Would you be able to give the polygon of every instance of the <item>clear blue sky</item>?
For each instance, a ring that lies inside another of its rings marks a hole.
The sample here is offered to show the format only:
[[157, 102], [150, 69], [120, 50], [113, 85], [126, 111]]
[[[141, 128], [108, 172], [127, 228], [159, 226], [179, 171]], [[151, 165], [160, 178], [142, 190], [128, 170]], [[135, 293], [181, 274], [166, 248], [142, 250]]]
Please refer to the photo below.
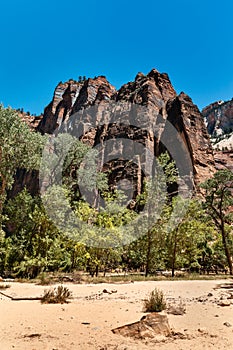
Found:
[[89, 77], [105, 75], [111, 83], [118, 88], [124, 83], [133, 80], [138, 71], [146, 73], [155, 68], [162, 72], [167, 72], [177, 92], [184, 91], [190, 95], [195, 103], [201, 108], [218, 99], [227, 100], [233, 98], [233, 0], [213, 0], [146, 0], [142, 1], [134, 0], [98, 0], [67, 0], [7, 0], [0, 3], [1, 18], [0, 22], [1, 44], [0, 67], [0, 101], [15, 108], [21, 107], [34, 113], [40, 113], [51, 100], [55, 86], [60, 80], [65, 81], [71, 78], [77, 79], [80, 74]]

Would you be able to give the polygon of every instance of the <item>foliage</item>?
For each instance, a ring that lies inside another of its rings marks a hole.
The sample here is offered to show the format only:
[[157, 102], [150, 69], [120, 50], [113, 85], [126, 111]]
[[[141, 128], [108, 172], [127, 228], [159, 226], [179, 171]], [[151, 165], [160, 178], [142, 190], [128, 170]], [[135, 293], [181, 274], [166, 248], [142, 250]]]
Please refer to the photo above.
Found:
[[27, 124], [22, 121], [15, 111], [9, 108], [5, 109], [0, 105], [0, 216], [2, 213], [3, 205], [6, 198], [6, 191], [11, 189], [14, 180], [14, 176], [18, 168], [23, 168], [28, 170], [33, 169], [38, 169], [40, 162], [40, 156], [44, 142], [44, 138], [38, 133], [32, 132], [27, 125]]
[[222, 242], [225, 252], [227, 262], [231, 275], [233, 275], [232, 257], [233, 243], [232, 233], [233, 215], [232, 211], [233, 203], [233, 198], [232, 194], [233, 188], [233, 173], [229, 170], [220, 170], [215, 173], [213, 177], [209, 179], [200, 186], [204, 190], [205, 196], [205, 200], [203, 204], [206, 211], [213, 221], [214, 224], [219, 233], [221, 233], [222, 238]]
[[166, 302], [165, 297], [163, 291], [157, 288], [155, 288], [150, 294], [147, 299], [144, 300], [144, 311], [147, 312], [160, 312], [166, 309]]
[[[41, 283], [45, 284], [50, 281], [44, 277], [49, 272], [60, 271], [58, 272], [86, 271], [92, 276], [98, 276], [100, 271], [105, 274], [109, 271], [119, 270], [125, 272], [131, 269], [146, 273], [143, 278], [149, 274], [155, 274], [160, 270], [171, 269], [174, 277], [176, 269], [184, 268], [192, 272], [207, 270], [214, 266], [225, 267], [226, 253], [222, 232], [222, 227], [230, 256], [233, 254], [232, 215], [229, 209], [232, 204], [231, 185], [231, 174], [227, 173], [216, 174], [215, 177], [202, 186], [206, 195], [204, 205], [196, 199], [187, 200], [177, 197], [176, 185], [178, 173], [174, 163], [166, 152], [158, 160], [164, 174], [157, 173], [156, 183], [149, 181], [144, 184], [144, 191], [136, 200], [136, 210], [129, 209], [126, 204], [126, 198], [121, 191], [109, 192], [107, 188], [106, 175], [97, 172], [95, 154], [86, 146], [76, 140], [67, 146], [67, 135], [60, 135], [53, 144], [54, 152], [45, 162], [44, 173], [46, 179], [53, 185], [47, 197], [31, 196], [25, 188], [14, 198], [4, 202], [4, 207], [1, 213], [2, 223], [0, 231], [0, 274], [5, 276], [31, 278], [41, 275]], [[64, 162], [62, 186], [56, 184], [59, 171], [57, 166], [63, 158]], [[146, 214], [141, 221], [137, 221], [148, 200], [152, 203], [146, 210]], [[58, 220], [63, 222], [63, 226], [55, 226], [54, 214]], [[54, 174], [49, 172], [49, 162], [53, 164]], [[148, 231], [144, 234], [140, 234], [144, 223]], [[80, 223], [74, 227], [73, 222], [74, 217]], [[157, 220], [150, 226], [150, 217]], [[170, 190], [164, 195], [164, 185]], [[44, 204], [52, 211], [45, 211]], [[140, 223], [132, 226], [132, 222]], [[69, 147], [68, 153], [65, 147]], [[100, 192], [103, 200], [100, 200]]]

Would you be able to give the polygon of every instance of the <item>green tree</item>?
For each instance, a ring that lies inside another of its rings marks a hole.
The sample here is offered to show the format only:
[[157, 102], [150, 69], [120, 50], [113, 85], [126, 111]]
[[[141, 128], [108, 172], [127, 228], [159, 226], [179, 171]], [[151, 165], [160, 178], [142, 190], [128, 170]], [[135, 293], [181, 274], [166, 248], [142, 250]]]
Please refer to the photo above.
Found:
[[137, 201], [139, 207], [141, 207], [149, 201], [151, 203], [148, 207], [148, 225], [152, 217], [154, 217], [156, 224], [149, 228], [146, 234], [143, 239], [143, 246], [145, 249], [143, 256], [144, 256], [145, 270], [145, 277], [152, 271], [154, 256], [158, 253], [158, 249], [161, 251], [158, 247], [159, 241], [161, 244], [161, 238], [164, 234], [163, 228], [165, 227], [165, 223], [168, 219], [170, 214], [168, 215], [171, 200], [169, 192], [166, 192], [166, 187], [170, 188], [176, 183], [178, 176], [178, 172], [175, 165], [175, 162], [172, 160], [167, 152], [165, 152], [158, 157], [157, 161], [163, 172], [158, 171], [157, 175], [151, 180], [145, 182], [144, 187], [144, 192], [138, 196]]
[[219, 232], [221, 233], [222, 239], [222, 243], [225, 251], [226, 259], [229, 269], [231, 275], [233, 275], [232, 256], [232, 231], [233, 215], [231, 211], [233, 204], [233, 198], [232, 194], [233, 188], [233, 173], [229, 170], [224, 169], [216, 172], [213, 177], [204, 182], [200, 187], [204, 190], [205, 199], [204, 202], [204, 207], [209, 215], [212, 219], [214, 224]]
[[[174, 277], [176, 268], [186, 267], [191, 270], [199, 270], [201, 266], [200, 264], [204, 247], [207, 249], [209, 243], [214, 237], [214, 227], [212, 226], [210, 221], [207, 217], [200, 203], [196, 200], [185, 200], [179, 197], [173, 199], [171, 207], [176, 207], [176, 214], [172, 220], [177, 220], [177, 226], [171, 231], [168, 230], [166, 236], [166, 251], [167, 265], [172, 271], [172, 277]], [[187, 207], [186, 208], [181, 221], [179, 222], [183, 207]], [[174, 213], [173, 208], [172, 211]]]
[[14, 176], [18, 168], [24, 168], [28, 170], [33, 169], [38, 169], [40, 162], [40, 157], [44, 139], [41, 135], [30, 130], [26, 123], [22, 121], [15, 111], [9, 108], [5, 109], [0, 104], [0, 220], [2, 213], [3, 207], [6, 197], [6, 191], [11, 189], [14, 180]]

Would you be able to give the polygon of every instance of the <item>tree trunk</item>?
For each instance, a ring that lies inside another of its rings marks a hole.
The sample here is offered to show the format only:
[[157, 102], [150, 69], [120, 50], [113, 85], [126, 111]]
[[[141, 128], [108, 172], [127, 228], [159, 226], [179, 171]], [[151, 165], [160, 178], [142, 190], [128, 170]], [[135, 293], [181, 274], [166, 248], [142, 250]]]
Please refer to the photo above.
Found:
[[174, 245], [172, 259], [172, 277], [176, 276], [175, 275], [175, 266], [176, 260], [177, 244], [177, 230], [175, 230], [175, 233], [174, 240], [175, 238]]
[[145, 277], [147, 277], [149, 273], [150, 269], [150, 265], [151, 251], [151, 234], [152, 233], [148, 232], [148, 243], [147, 247], [146, 260], [145, 273]]
[[0, 174], [0, 229], [2, 225], [2, 219], [3, 205], [5, 200], [6, 190], [6, 181], [4, 177]]
[[226, 237], [225, 229], [224, 227], [224, 223], [222, 222], [221, 228], [222, 238], [222, 242], [224, 247], [225, 253], [227, 259], [228, 267], [229, 267], [230, 275], [233, 275], [233, 268], [232, 264], [231, 255], [229, 250], [228, 243]]

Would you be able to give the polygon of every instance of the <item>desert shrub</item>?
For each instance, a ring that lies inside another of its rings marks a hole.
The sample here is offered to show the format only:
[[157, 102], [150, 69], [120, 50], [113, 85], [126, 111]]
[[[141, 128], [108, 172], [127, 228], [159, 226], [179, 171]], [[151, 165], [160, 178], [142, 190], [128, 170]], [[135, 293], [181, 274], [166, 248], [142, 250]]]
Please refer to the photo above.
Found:
[[45, 292], [41, 300], [41, 303], [49, 304], [52, 303], [59, 303], [64, 304], [62, 303], [67, 303], [67, 299], [71, 297], [72, 293], [71, 292], [67, 287], [59, 286], [52, 289], [43, 291]]
[[166, 302], [163, 291], [162, 291], [157, 288], [155, 288], [149, 295], [147, 299], [144, 300], [144, 311], [147, 312], [160, 312], [166, 309]]
[[6, 285], [0, 284], [0, 289], [3, 289], [1, 290], [5, 289], [10, 288], [10, 285]]

